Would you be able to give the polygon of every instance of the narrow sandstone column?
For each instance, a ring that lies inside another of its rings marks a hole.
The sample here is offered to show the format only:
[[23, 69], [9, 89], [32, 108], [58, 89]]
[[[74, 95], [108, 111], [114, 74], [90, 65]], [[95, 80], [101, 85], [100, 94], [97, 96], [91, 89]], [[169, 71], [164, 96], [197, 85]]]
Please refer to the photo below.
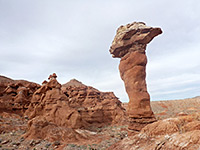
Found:
[[121, 59], [119, 66], [120, 76], [124, 82], [126, 91], [129, 97], [128, 110], [127, 110], [129, 118], [129, 129], [138, 131], [142, 129], [145, 125], [153, 122], [156, 120], [151, 108], [150, 103], [150, 97], [147, 91], [146, 82], [146, 70], [147, 58], [145, 52], [147, 44], [156, 36], [162, 33], [162, 30], [159, 28], [155, 28], [146, 26], [144, 22], [134, 22], [124, 26], [119, 27], [115, 37], [110, 48], [110, 52], [112, 55], [112, 57], [117, 57]]

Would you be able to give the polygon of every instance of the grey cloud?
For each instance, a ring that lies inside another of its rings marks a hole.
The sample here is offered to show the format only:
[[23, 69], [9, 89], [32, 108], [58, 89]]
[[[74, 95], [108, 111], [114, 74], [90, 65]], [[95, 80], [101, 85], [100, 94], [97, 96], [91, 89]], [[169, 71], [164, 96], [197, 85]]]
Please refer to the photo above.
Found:
[[[181, 98], [198, 95], [198, 85], [200, 72], [198, 70], [200, 62], [198, 57], [200, 53], [199, 36], [200, 13], [199, 10], [200, 2], [196, 0], [184, 1], [177, 0], [177, 1], [168, 0], [160, 1], [155, 0], [149, 1], [121, 1], [117, 0], [105, 1], [69, 1], [61, 0], [57, 1], [47, 0], [42, 1], [38, 0], [33, 1], [29, 0], [8, 1], [0, 0], [0, 51], [1, 55], [0, 68], [0, 73], [13, 78], [21, 78], [41, 83], [50, 73], [55, 72], [58, 74], [58, 79], [62, 84], [73, 78], [77, 78], [84, 83], [95, 87], [103, 91], [114, 91], [119, 98], [124, 101], [129, 101], [122, 81], [120, 78], [118, 70], [119, 59], [112, 59], [108, 51], [115, 34], [116, 30], [121, 24], [125, 24], [134, 21], [144, 21], [150, 26], [158, 26], [162, 28], [164, 33], [156, 38], [148, 45], [147, 50], [148, 61], [147, 70], [147, 78], [148, 88], [153, 100], [166, 99]], [[187, 84], [181, 84], [184, 80], [184, 75], [188, 82]], [[190, 78], [195, 80], [190, 82]]]

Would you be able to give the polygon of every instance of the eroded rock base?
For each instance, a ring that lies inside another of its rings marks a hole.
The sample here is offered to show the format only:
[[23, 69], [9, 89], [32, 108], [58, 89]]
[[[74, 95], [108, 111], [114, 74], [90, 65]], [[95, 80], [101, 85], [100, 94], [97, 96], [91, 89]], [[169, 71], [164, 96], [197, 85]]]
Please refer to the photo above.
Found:
[[155, 117], [143, 118], [130, 118], [129, 116], [128, 123], [129, 121], [128, 126], [128, 128], [131, 132], [131, 130], [134, 131], [139, 131], [148, 124], [152, 123], [156, 121], [156, 118]]

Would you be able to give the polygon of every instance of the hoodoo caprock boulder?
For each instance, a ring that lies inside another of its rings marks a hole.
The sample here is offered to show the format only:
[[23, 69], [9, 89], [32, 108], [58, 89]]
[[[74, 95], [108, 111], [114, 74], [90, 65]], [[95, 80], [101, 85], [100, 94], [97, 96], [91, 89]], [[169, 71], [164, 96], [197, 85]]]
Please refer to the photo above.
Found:
[[150, 97], [147, 91], [146, 82], [145, 80], [146, 76], [146, 70], [147, 58], [145, 52], [147, 44], [156, 36], [162, 33], [161, 28], [155, 28], [146, 26], [144, 22], [134, 22], [124, 26], [119, 27], [115, 37], [110, 48], [110, 52], [113, 57], [117, 57], [121, 59], [119, 66], [120, 76], [124, 82], [126, 91], [129, 97], [128, 109], [129, 123], [129, 129], [138, 131], [142, 129], [146, 125], [155, 121], [156, 120], [152, 111], [150, 104]]

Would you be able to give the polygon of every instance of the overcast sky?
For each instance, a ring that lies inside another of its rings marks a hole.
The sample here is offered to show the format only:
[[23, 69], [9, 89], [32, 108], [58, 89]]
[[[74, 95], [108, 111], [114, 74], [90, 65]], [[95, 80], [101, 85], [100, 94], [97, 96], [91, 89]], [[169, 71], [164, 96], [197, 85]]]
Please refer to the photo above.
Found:
[[15, 79], [23, 79], [39, 83], [48, 78], [49, 73], [57, 72], [59, 83], [67, 83], [70, 79], [75, 78], [86, 84], [94, 87], [102, 91], [114, 91], [115, 95], [123, 102], [127, 102], [128, 98], [124, 88], [124, 84], [120, 78], [118, 67], [120, 59], [111, 57], [109, 53], [109, 48], [115, 35], [117, 28], [121, 25], [137, 21], [144, 21], [148, 26], [161, 27], [163, 31], [162, 35], [156, 37], [147, 47], [147, 55], [148, 59], [147, 72], [147, 82], [148, 90], [151, 96], [151, 100], [181, 99], [200, 95], [200, 0], [153, 0], [149, 1], [145, 0], [128, 0], [124, 1], [120, 0], [107, 0], [103, 1], [91, 0], [76, 0], [72, 1], [66, 0], [0, 0], [0, 51], [1, 55], [0, 62], [0, 74]]

